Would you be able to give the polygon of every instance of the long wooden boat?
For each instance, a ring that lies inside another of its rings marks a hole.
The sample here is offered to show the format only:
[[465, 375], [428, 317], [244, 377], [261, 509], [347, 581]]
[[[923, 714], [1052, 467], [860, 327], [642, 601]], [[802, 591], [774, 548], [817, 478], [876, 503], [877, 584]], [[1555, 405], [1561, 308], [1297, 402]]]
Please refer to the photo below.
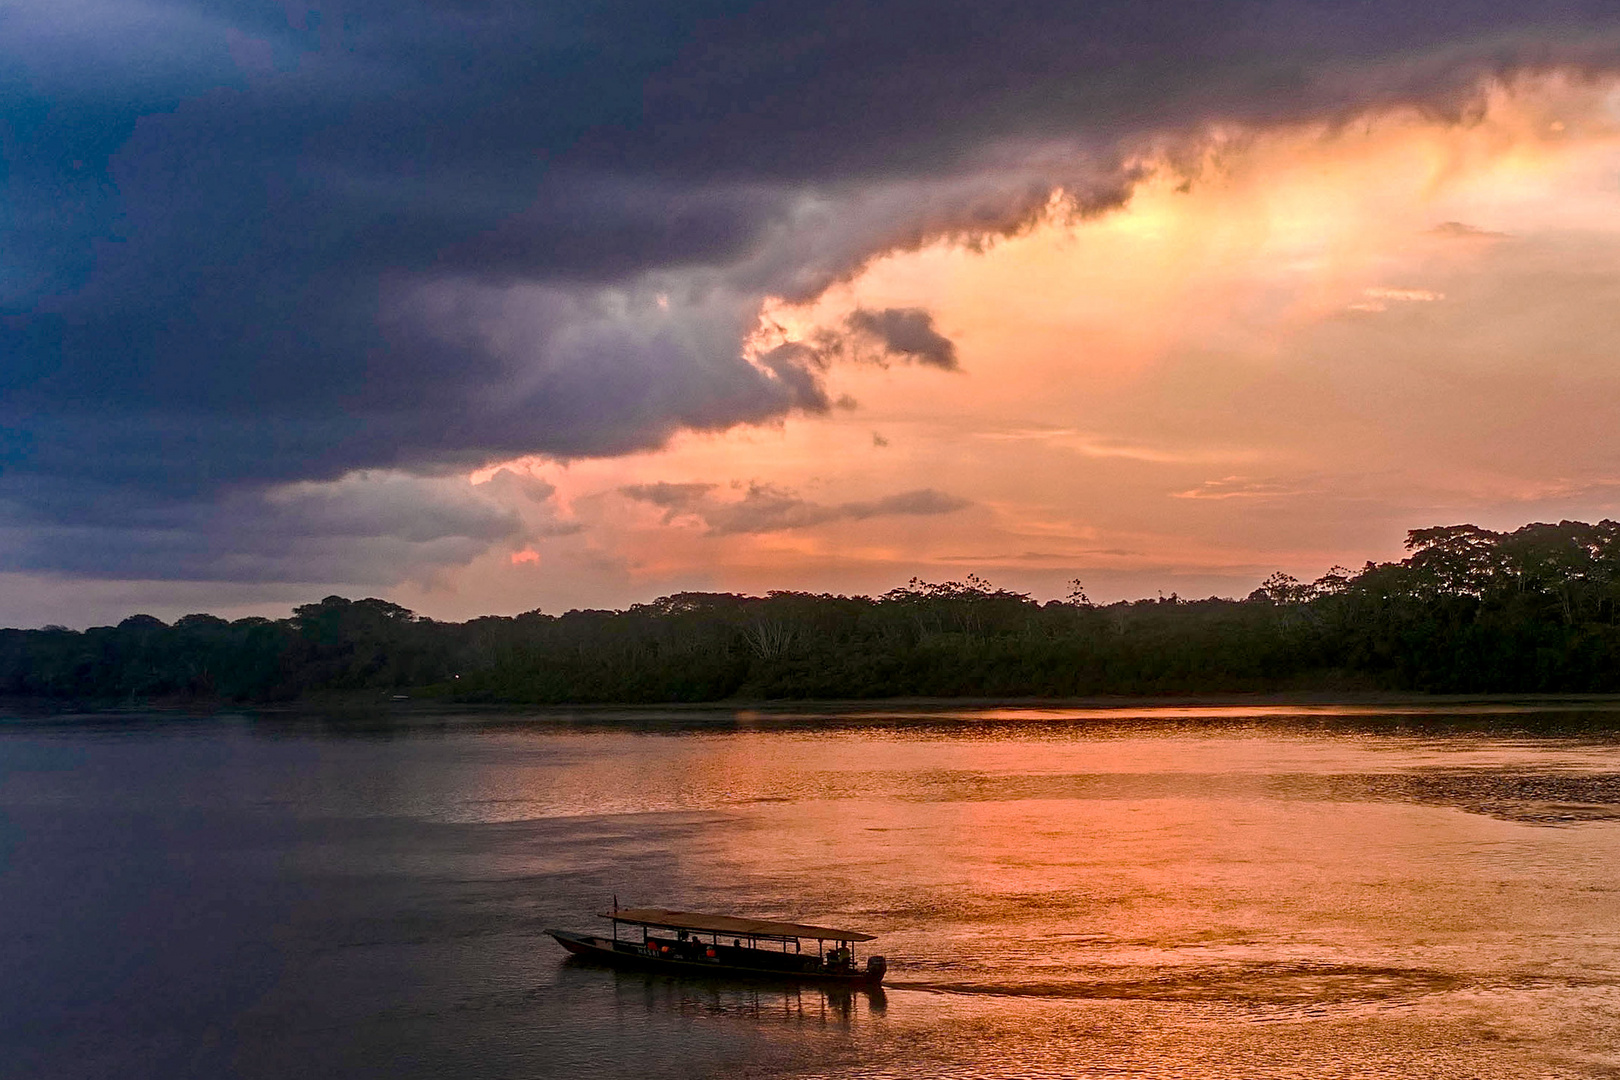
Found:
[[[873, 935], [822, 926], [650, 908], [618, 908], [600, 917], [613, 921], [612, 938], [551, 929], [545, 931], [573, 955], [618, 967], [684, 974], [823, 982], [879, 986], [886, 972], [885, 957], [869, 956], [863, 968], [856, 959], [853, 945], [874, 940]], [[814, 952], [804, 948], [809, 940], [817, 942]]]

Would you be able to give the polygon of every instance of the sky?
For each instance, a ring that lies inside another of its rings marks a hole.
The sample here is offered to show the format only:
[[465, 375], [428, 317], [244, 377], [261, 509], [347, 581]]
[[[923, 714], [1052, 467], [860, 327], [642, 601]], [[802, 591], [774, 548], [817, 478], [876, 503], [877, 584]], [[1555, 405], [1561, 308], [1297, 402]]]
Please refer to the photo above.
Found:
[[1620, 13], [1604, 3], [1076, 3], [584, 1], [561, 6], [486, 0], [10, 0], [0, 23], [0, 626], [99, 625], [137, 612], [277, 615], [329, 593], [382, 596], [436, 618], [628, 605], [680, 590], [882, 592], [908, 581], [982, 578], [1047, 599], [1081, 585], [1093, 599], [1246, 594], [1274, 570], [1305, 578], [1398, 555], [1407, 529], [1466, 521], [1495, 528], [1620, 512]]

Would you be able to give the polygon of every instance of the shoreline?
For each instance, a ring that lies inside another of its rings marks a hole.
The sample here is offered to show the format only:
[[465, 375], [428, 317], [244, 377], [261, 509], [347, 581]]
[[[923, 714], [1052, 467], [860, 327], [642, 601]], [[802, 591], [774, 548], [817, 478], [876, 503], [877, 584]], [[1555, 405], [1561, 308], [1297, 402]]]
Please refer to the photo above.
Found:
[[1289, 692], [1242, 694], [1181, 694], [1056, 698], [1012, 697], [903, 697], [872, 699], [727, 699], [705, 702], [539, 704], [508, 702], [459, 703], [436, 695], [382, 695], [368, 692], [314, 695], [287, 702], [233, 702], [218, 700], [77, 701], [64, 699], [0, 699], [0, 722], [80, 719], [91, 722], [125, 716], [186, 721], [230, 716], [246, 719], [300, 718], [420, 720], [455, 717], [545, 721], [726, 715], [741, 720], [845, 717], [879, 719], [943, 717], [957, 712], [967, 719], [1057, 718], [1052, 713], [1079, 713], [1075, 718], [1121, 719], [1133, 716], [1196, 719], [1307, 716], [1471, 716], [1620, 711], [1620, 694], [1432, 694], [1401, 692]]

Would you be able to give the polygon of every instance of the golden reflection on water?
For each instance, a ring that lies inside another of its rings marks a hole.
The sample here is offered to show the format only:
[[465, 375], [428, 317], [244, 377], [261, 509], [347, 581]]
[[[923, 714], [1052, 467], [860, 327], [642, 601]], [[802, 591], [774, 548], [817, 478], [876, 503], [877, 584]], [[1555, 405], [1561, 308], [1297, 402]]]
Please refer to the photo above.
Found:
[[[633, 789], [646, 816], [701, 812], [651, 880], [610, 866], [621, 900], [824, 921], [873, 931], [890, 962], [889, 993], [905, 1016], [955, 1014], [966, 1028], [1016, 1028], [987, 1038], [1042, 1044], [1057, 1010], [1138, 1007], [1168, 1011], [1166, 1023], [1325, 1023], [1377, 1031], [1416, 1023], [1430, 1034], [1456, 1023], [1512, 1028], [1519, 1010], [1580, 997], [1595, 968], [1606, 972], [1605, 1000], [1620, 973], [1620, 896], [1609, 868], [1620, 864], [1620, 828], [1606, 821], [1557, 828], [1480, 808], [1503, 785], [1522, 795], [1529, 774], [1550, 793], [1575, 781], [1620, 804], [1620, 752], [1613, 740], [1367, 730], [1349, 733], [1253, 724], [1255, 709], [1112, 713], [1008, 710], [924, 724], [760, 729], [661, 735], [574, 734], [566, 765], [534, 774], [536, 808], [580, 815], [616, 812], [601, 791]], [[1020, 1059], [1032, 1073], [1056, 1066], [1039, 1055]], [[957, 1028], [932, 1034], [962, 1052]]]

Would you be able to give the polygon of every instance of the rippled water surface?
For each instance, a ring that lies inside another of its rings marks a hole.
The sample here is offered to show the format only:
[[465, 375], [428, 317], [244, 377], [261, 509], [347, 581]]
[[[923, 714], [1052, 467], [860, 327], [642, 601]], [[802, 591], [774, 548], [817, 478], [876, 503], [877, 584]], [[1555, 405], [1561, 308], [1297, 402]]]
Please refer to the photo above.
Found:
[[[1272, 709], [596, 713], [535, 718], [439, 716], [0, 721], [0, 1061], [17, 1077], [535, 1077], [570, 1076], [1615, 1077], [1620, 1060], [1620, 711]], [[891, 973], [880, 994], [677, 980], [577, 965], [541, 933], [548, 925], [592, 931], [616, 894], [620, 902], [812, 920], [876, 932]]]

